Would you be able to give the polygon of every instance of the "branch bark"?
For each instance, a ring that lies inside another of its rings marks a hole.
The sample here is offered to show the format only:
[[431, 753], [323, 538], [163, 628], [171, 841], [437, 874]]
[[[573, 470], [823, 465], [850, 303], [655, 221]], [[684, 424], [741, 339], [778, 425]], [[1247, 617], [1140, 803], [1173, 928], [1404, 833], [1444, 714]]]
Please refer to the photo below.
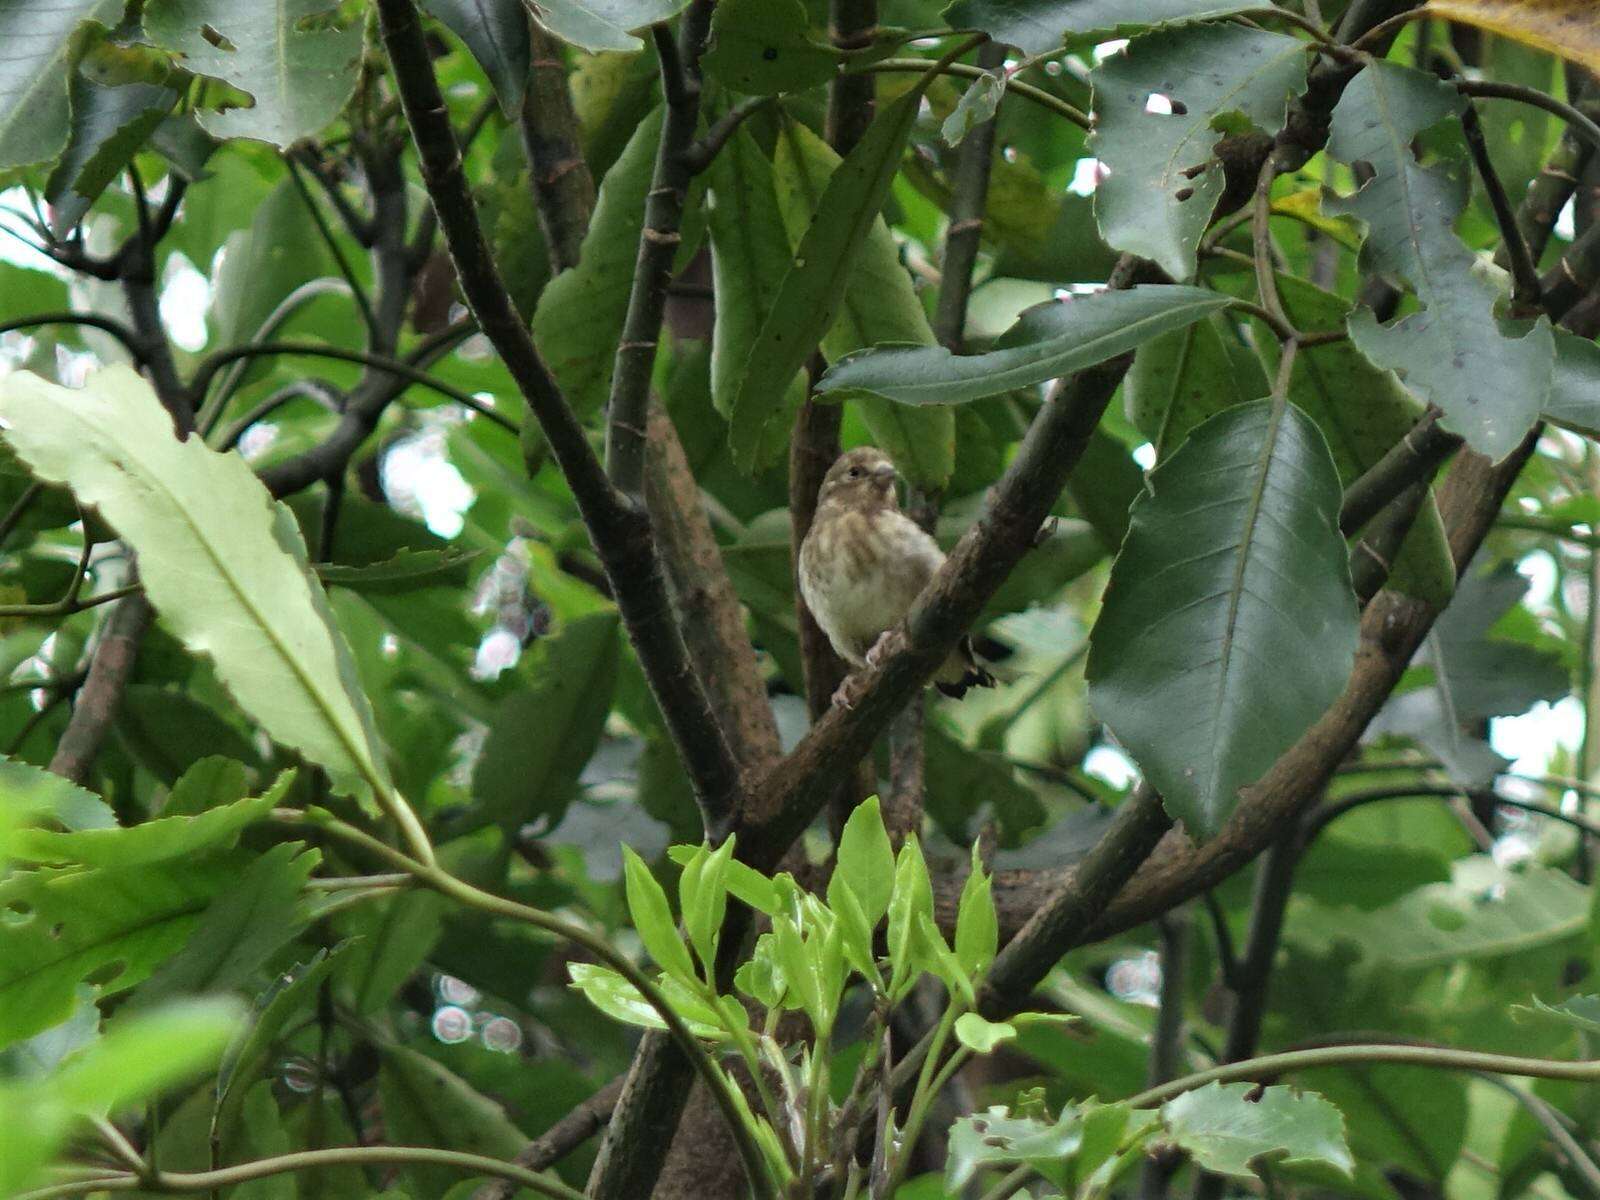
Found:
[[526, 326], [509, 297], [482, 230], [437, 80], [433, 74], [417, 12], [411, 0], [378, 0], [380, 24], [398, 90], [418, 151], [422, 175], [445, 236], [464, 295], [481, 330], [491, 341], [535, 416], [576, 500], [585, 525], [609, 579], [631, 639], [691, 780], [708, 830], [720, 835], [737, 809], [741, 790], [740, 770], [677, 628], [644, 507], [612, 487], [582, 428], [539, 355]]

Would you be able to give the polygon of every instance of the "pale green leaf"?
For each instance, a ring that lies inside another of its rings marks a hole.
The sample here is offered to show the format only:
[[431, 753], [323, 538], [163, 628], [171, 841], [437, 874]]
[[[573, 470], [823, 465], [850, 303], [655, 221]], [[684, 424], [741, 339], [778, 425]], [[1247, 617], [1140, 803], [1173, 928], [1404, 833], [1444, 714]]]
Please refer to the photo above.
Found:
[[349, 649], [333, 623], [325, 595], [308, 566], [305, 545], [289, 509], [276, 503], [237, 454], [216, 454], [195, 437], [180, 442], [149, 385], [129, 368], [114, 365], [90, 376], [83, 389], [66, 389], [20, 371], [0, 382], [0, 421], [13, 448], [43, 477], [68, 484], [82, 503], [96, 506], [138, 553], [145, 592], [167, 625], [191, 650], [211, 657], [219, 677], [271, 736], [327, 769], [335, 789], [367, 800], [392, 788], [369, 706], [359, 687]]
[[1214, 1083], [1181, 1095], [1163, 1106], [1160, 1114], [1168, 1137], [1205, 1169], [1224, 1174], [1249, 1177], [1253, 1173], [1252, 1164], [1264, 1159], [1289, 1163], [1323, 1162], [1348, 1175], [1356, 1166], [1346, 1143], [1343, 1117], [1337, 1108], [1316, 1093], [1302, 1093], [1284, 1085], [1262, 1088], [1250, 1083]]

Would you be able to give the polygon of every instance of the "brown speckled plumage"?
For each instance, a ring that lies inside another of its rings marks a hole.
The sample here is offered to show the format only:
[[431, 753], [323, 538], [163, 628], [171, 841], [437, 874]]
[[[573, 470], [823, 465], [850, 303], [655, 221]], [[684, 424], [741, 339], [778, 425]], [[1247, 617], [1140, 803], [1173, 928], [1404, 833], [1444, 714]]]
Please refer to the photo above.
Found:
[[[882, 634], [896, 626], [945, 558], [933, 539], [899, 509], [895, 488], [896, 470], [885, 455], [873, 447], [862, 447], [843, 454], [831, 467], [820, 488], [818, 509], [799, 553], [799, 584], [807, 605], [839, 655], [856, 668], [867, 665], [867, 654]], [[934, 682], [947, 694], [961, 696], [969, 686], [993, 686], [993, 677], [977, 665], [965, 640], [941, 668]]]

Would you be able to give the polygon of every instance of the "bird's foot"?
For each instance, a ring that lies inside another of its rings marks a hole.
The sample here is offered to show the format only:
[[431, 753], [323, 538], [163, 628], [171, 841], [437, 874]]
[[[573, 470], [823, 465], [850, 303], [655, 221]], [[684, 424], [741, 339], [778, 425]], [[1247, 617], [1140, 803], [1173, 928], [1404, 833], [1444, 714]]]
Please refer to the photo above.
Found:
[[905, 635], [898, 629], [890, 629], [881, 634], [866, 654], [865, 659], [868, 666], [875, 668], [881, 665], [883, 661], [903, 649], [906, 644]]
[[854, 708], [864, 689], [864, 679], [862, 675], [853, 673], [845, 677], [838, 686], [832, 697], [831, 702], [834, 707], [849, 711]]

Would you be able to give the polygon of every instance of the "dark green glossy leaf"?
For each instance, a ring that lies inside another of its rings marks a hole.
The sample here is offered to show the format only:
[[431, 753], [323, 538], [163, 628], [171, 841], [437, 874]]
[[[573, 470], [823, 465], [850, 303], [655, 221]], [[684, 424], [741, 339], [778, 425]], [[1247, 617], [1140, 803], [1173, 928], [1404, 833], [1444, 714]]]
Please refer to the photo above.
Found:
[[946, 405], [979, 399], [1063, 376], [1131, 350], [1158, 334], [1181, 327], [1232, 304], [1231, 299], [1205, 289], [1170, 285], [1144, 285], [1066, 301], [1053, 301], [1028, 309], [989, 353], [957, 357], [942, 347], [878, 349], [849, 356], [829, 370], [817, 386], [818, 394], [838, 398], [864, 392], [907, 405]]
[[526, 10], [521, 0], [426, 0], [426, 8], [462, 40], [489, 78], [502, 108], [510, 119], [517, 119], [529, 73], [530, 49]]
[[127, 688], [115, 722], [118, 734], [134, 760], [170, 787], [198, 762], [207, 757], [220, 756], [237, 761], [257, 762], [258, 756], [252, 742], [223, 716], [188, 692], [176, 688], [135, 683]]
[[420, 587], [443, 586], [460, 586], [466, 582], [468, 567], [479, 555], [478, 551], [452, 547], [433, 550], [401, 550], [390, 559], [362, 566], [328, 563], [318, 563], [314, 569], [324, 584], [340, 586], [359, 592], [406, 592]]
[[308, 924], [310, 915], [299, 902], [308, 877], [321, 858], [319, 850], [304, 851], [299, 843], [283, 843], [256, 857], [230, 887], [211, 902], [181, 951], [167, 959], [138, 992], [140, 1005], [158, 997], [230, 990], [247, 982], [271, 956]]
[[616, 350], [626, 315], [646, 194], [650, 186], [663, 115], [659, 106], [638, 124], [623, 153], [601, 179], [594, 214], [583, 241], [578, 265], [557, 275], [540, 293], [531, 327], [540, 351], [570, 402], [582, 415], [598, 411], [609, 392]]
[[1138, 349], [1123, 388], [1128, 417], [1155, 449], [1157, 463], [1167, 460], [1195, 427], [1224, 409], [1255, 400], [1268, 392], [1271, 384], [1255, 355], [1235, 353], [1230, 340], [1243, 350], [1235, 330], [1221, 316], [1213, 315], [1145, 343]]
[[[1221, 25], [1142, 36], [1093, 72], [1096, 120], [1091, 146], [1110, 173], [1095, 191], [1095, 212], [1103, 238], [1110, 247], [1152, 259], [1178, 281], [1194, 276], [1196, 249], [1224, 187], [1224, 171], [1212, 151], [1224, 127], [1236, 134], [1242, 125], [1273, 134], [1282, 127], [1290, 97], [1306, 89], [1306, 41], [1236, 25]], [[1152, 96], [1165, 97], [1171, 112], [1149, 111]]]
[[219, 138], [256, 138], [283, 148], [320, 132], [340, 111], [355, 85], [363, 35], [359, 19], [342, 26], [322, 19], [335, 6], [328, 0], [292, 0], [266, 5], [237, 5], [228, 0], [151, 0], [143, 8], [144, 31], [158, 46], [181, 54], [188, 70], [227, 82], [252, 96], [254, 105], [200, 113], [199, 122]]
[[0, 62], [0, 170], [27, 166], [53, 159], [66, 146], [69, 129], [68, 85], [75, 31], [85, 19], [114, 25], [122, 14], [125, 0], [21, 0], [0, 7], [0, 43], [11, 48]]
[[841, 56], [829, 45], [814, 38], [807, 27], [806, 12], [798, 0], [722, 0], [714, 13], [711, 41], [702, 61], [705, 72], [739, 92], [764, 95], [800, 91], [829, 81], [837, 72]]
[[1461, 581], [1454, 598], [1416, 654], [1412, 666], [1426, 669], [1431, 677], [1422, 685], [1392, 697], [1368, 729], [1371, 734], [1391, 733], [1414, 737], [1442, 760], [1453, 777], [1470, 787], [1483, 783], [1505, 765], [1482, 739], [1481, 726], [1490, 717], [1519, 715], [1541, 700], [1554, 700], [1568, 691], [1569, 681], [1564, 664], [1544, 649], [1496, 632], [1495, 626], [1518, 607], [1530, 584], [1509, 563], [1493, 569], [1468, 573]]
[[[733, 408], [742, 380], [745, 365], [791, 263], [790, 245], [774, 187], [773, 168], [748, 131], [741, 127], [714, 161], [709, 176], [710, 191], [708, 220], [717, 311], [712, 336], [711, 361], [711, 397], [717, 409], [725, 418]], [[780, 407], [791, 413], [804, 401], [805, 375], [797, 370], [784, 385]], [[774, 425], [773, 445], [763, 450], [761, 458], [774, 457], [787, 440], [788, 430]]]
[[[397, 1143], [432, 1146], [501, 1159], [511, 1159], [529, 1140], [510, 1120], [501, 1104], [482, 1093], [438, 1061], [406, 1046], [385, 1046], [379, 1078], [387, 1135]], [[413, 1165], [405, 1172], [415, 1183], [415, 1195], [442, 1196], [462, 1180], [459, 1169], [430, 1165]]]
[[539, 23], [556, 36], [584, 50], [595, 52], [610, 50], [633, 51], [640, 49], [643, 43], [632, 33], [668, 19], [685, 6], [688, 0], [541, 0], [534, 12]]
[[916, 117], [926, 79], [896, 101], [882, 108], [870, 128], [830, 177], [750, 353], [743, 380], [730, 413], [730, 441], [736, 462], [747, 469], [754, 466], [769, 423], [786, 415], [774, 404], [837, 318], [859, 252], [877, 220]]
[[580, 773], [594, 751], [609, 711], [616, 682], [619, 654], [618, 621], [613, 611], [576, 619], [557, 635], [545, 640], [531, 662], [518, 668], [529, 684], [507, 695], [497, 708], [484, 749], [473, 772], [472, 791], [488, 817], [510, 830], [541, 817], [553, 826], [571, 802]]
[[112, 88], [88, 80], [76, 72], [72, 77], [72, 127], [68, 145], [46, 184], [45, 199], [50, 205], [50, 225], [58, 237], [77, 225], [99, 195], [170, 112], [179, 95], [170, 87], [140, 82]]
[[[832, 363], [853, 352], [882, 342], [933, 346], [936, 340], [921, 301], [900, 258], [899, 249], [883, 218], [875, 219], [857, 254], [838, 317], [821, 341], [822, 354]], [[955, 433], [953, 415], [941, 412], [914, 413], [876, 397], [857, 397], [858, 410], [876, 445], [890, 456], [913, 487], [937, 491], [947, 484], [954, 466]], [[815, 216], [819, 202], [840, 161], [833, 150], [801, 124], [791, 121], [782, 126], [777, 148], [776, 177], [778, 196], [791, 238], [800, 244]], [[773, 422], [767, 428], [785, 446], [789, 433], [786, 422]]]
[[952, 28], [978, 28], [990, 34], [995, 40], [1013, 45], [1029, 55], [1042, 53], [1060, 45], [1067, 37], [1101, 33], [1131, 33], [1140, 29], [1204, 19], [1264, 6], [1247, 0], [958, 0], [946, 10], [945, 17]]
[[1322, 1161], [1348, 1174], [1355, 1166], [1346, 1142], [1343, 1118], [1337, 1108], [1315, 1093], [1303, 1093], [1286, 1086], [1261, 1087], [1248, 1083], [1214, 1083], [1181, 1095], [1163, 1106], [1160, 1114], [1168, 1137], [1191, 1155], [1200, 1166], [1222, 1174], [1249, 1177], [1259, 1160], [1293, 1162]]
[[342, 982], [354, 1011], [363, 1016], [381, 1012], [424, 962], [440, 935], [446, 902], [432, 892], [412, 891], [365, 904], [344, 916], [339, 931], [352, 939], [351, 949], [338, 964], [337, 978]]
[[1336, 527], [1341, 489], [1326, 444], [1313, 423], [1296, 408], [1263, 402], [1230, 409], [1200, 426], [1181, 450], [1150, 476], [1148, 493], [1135, 504], [1129, 533], [1113, 569], [1102, 612], [1093, 632], [1087, 669], [1091, 702], [1194, 837], [1210, 837], [1221, 828], [1238, 802], [1239, 789], [1255, 781], [1340, 693], [1354, 658], [1358, 618], [1349, 585], [1345, 544]]
[[1441, 423], [1491, 458], [1500, 459], [1514, 448], [1537, 419], [1550, 389], [1554, 351], [1549, 325], [1542, 319], [1529, 330], [1512, 334], [1494, 315], [1501, 292], [1476, 269], [1476, 257], [1454, 232], [1454, 221], [1465, 205], [1469, 185], [1467, 164], [1460, 156], [1426, 167], [1413, 156], [1412, 142], [1422, 131], [1459, 112], [1463, 102], [1453, 88], [1430, 75], [1381, 60], [1355, 78], [1334, 110], [1327, 152], [1344, 163], [1368, 163], [1377, 174], [1350, 198], [1333, 203], [1332, 211], [1351, 213], [1369, 226], [1361, 258], [1365, 271], [1396, 277], [1412, 285], [1424, 310], [1381, 327], [1368, 309], [1354, 312], [1347, 323], [1355, 346], [1377, 366], [1393, 369], [1412, 390], [1444, 411]]
[[1555, 360], [1549, 396], [1543, 414], [1546, 418], [1590, 437], [1600, 438], [1600, 345], [1562, 330], [1555, 330]]

